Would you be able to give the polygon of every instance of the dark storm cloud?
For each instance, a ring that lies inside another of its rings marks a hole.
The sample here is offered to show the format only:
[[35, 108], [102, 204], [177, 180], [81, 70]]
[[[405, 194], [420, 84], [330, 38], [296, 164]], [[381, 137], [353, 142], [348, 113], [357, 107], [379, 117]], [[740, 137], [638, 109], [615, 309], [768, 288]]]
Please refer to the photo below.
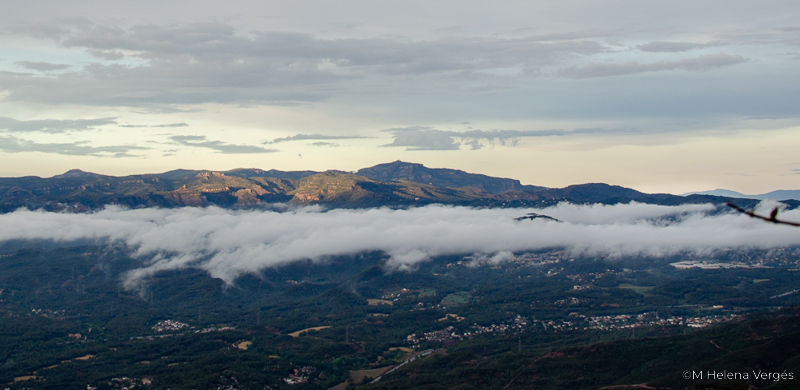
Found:
[[179, 135], [170, 137], [171, 140], [181, 145], [195, 147], [210, 149], [223, 154], [242, 154], [265, 153], [279, 152], [277, 149], [266, 149], [261, 147], [249, 145], [241, 145], [231, 144], [220, 141], [216, 141], [208, 140], [206, 136], [188, 135]]

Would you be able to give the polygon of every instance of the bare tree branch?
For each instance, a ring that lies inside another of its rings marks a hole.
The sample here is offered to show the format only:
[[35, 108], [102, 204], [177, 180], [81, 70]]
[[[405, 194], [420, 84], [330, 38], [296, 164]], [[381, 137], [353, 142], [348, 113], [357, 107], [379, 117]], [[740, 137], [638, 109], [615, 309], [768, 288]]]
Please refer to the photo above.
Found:
[[726, 202], [728, 206], [738, 211], [751, 217], [761, 219], [765, 221], [777, 224], [783, 224], [793, 226], [800, 227], [800, 223], [780, 220], [777, 219], [779, 208], [775, 207], [772, 211], [769, 216], [764, 216], [756, 214], [753, 210], [746, 210], [730, 202]]

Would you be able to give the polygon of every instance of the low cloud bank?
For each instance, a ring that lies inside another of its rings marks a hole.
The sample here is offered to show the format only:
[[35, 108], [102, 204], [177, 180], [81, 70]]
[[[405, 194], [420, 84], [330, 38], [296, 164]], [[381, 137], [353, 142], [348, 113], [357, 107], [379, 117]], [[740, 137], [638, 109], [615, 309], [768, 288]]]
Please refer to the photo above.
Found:
[[[636, 255], [657, 257], [688, 251], [702, 253], [729, 248], [769, 248], [800, 245], [800, 229], [771, 224], [734, 213], [709, 214], [715, 207], [709, 205], [661, 206], [631, 203], [627, 205], [582, 205], [563, 204], [545, 209], [475, 209], [462, 207], [432, 206], [405, 210], [377, 209], [324, 211], [314, 206], [285, 212], [265, 211], [239, 211], [214, 208], [149, 209], [129, 210], [113, 207], [91, 214], [72, 214], [22, 210], [0, 216], [0, 241], [37, 239], [64, 242], [80, 240], [122, 241], [135, 249], [134, 256], [144, 260], [144, 266], [129, 273], [125, 284], [133, 288], [141, 280], [160, 271], [192, 267], [206, 270], [212, 276], [231, 284], [240, 275], [300, 260], [324, 261], [325, 257], [380, 250], [390, 255], [388, 266], [400, 270], [412, 269], [418, 263], [438, 255], [465, 253], [493, 257], [501, 261], [511, 252], [563, 246], [577, 254], [621, 256]], [[517, 221], [513, 219], [529, 212], [549, 215], [564, 222], [541, 219]], [[800, 209], [781, 213], [781, 218], [800, 221]]]

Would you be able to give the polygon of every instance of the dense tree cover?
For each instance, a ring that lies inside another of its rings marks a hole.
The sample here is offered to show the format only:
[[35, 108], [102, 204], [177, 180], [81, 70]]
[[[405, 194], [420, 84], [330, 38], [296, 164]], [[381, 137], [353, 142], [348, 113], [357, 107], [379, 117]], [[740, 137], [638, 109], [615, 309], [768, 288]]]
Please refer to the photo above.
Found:
[[[797, 345], [800, 320], [795, 311], [777, 308], [800, 303], [800, 294], [779, 295], [797, 289], [796, 267], [797, 249], [747, 255], [774, 260], [774, 268], [740, 268], [716, 270], [677, 270], [668, 263], [685, 259], [680, 256], [656, 260], [571, 258], [543, 251], [560, 261], [529, 266], [512, 262], [498, 265], [464, 266], [461, 256], [442, 256], [410, 272], [388, 272], [382, 266], [386, 256], [379, 252], [336, 258], [322, 264], [300, 262], [242, 277], [231, 287], [195, 269], [160, 273], [136, 289], [126, 291], [119, 282], [124, 272], [139, 265], [125, 246], [78, 246], [70, 248], [20, 250], [3, 254], [0, 263], [0, 381], [10, 388], [77, 389], [90, 385], [109, 388], [116, 376], [151, 380], [150, 388], [193, 389], [232, 388], [327, 388], [352, 378], [351, 371], [390, 367], [414, 355], [398, 348], [412, 347], [405, 337], [450, 327], [460, 335], [477, 325], [510, 324], [519, 316], [530, 324], [520, 330], [511, 330], [446, 341], [422, 340], [416, 350], [435, 349], [439, 352], [405, 365], [376, 384], [350, 383], [351, 388], [501, 388], [585, 388], [645, 382], [679, 389], [697, 383], [676, 377], [682, 369], [757, 369], [798, 372], [799, 351], [785, 347]], [[684, 324], [607, 330], [585, 329], [581, 326], [544, 329], [543, 321], [581, 323], [583, 317], [646, 314], [660, 318], [743, 314], [740, 319], [696, 332]], [[157, 333], [152, 327], [166, 318], [188, 324], [188, 328]], [[284, 381], [296, 372], [308, 382], [291, 386]], [[785, 386], [785, 382], [753, 381], [756, 386]], [[290, 333], [314, 327], [328, 327], [291, 337]], [[30, 381], [13, 383], [14, 378], [37, 376]], [[737, 260], [737, 254], [729, 254], [721, 260]]]

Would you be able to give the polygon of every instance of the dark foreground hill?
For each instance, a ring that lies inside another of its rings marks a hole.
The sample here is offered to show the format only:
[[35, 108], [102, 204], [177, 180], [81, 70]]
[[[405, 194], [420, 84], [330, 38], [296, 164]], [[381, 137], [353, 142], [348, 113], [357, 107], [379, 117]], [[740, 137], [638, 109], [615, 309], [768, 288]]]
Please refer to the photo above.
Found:
[[[574, 185], [563, 188], [549, 188], [521, 184], [518, 180], [493, 177], [449, 169], [431, 169], [418, 164], [397, 161], [359, 170], [356, 174], [339, 171], [286, 171], [251, 169], [237, 169], [223, 172], [198, 170], [177, 170], [159, 174], [147, 174], [115, 177], [74, 170], [48, 178], [32, 177], [0, 178], [0, 211], [9, 212], [21, 207], [35, 209], [84, 211], [114, 205], [133, 207], [174, 207], [191, 206], [250, 207], [275, 203], [285, 203], [301, 205], [317, 204], [329, 207], [356, 208], [385, 206], [400, 207], [444, 204], [483, 207], [544, 207], [562, 202], [610, 204], [636, 202], [667, 205], [702, 203], [724, 204], [734, 198], [706, 195], [679, 196], [667, 194], [647, 194], [629, 188], [599, 183]], [[759, 201], [750, 199], [735, 199], [743, 207], [753, 207]], [[800, 201], [787, 201], [790, 207], [797, 207]]]

